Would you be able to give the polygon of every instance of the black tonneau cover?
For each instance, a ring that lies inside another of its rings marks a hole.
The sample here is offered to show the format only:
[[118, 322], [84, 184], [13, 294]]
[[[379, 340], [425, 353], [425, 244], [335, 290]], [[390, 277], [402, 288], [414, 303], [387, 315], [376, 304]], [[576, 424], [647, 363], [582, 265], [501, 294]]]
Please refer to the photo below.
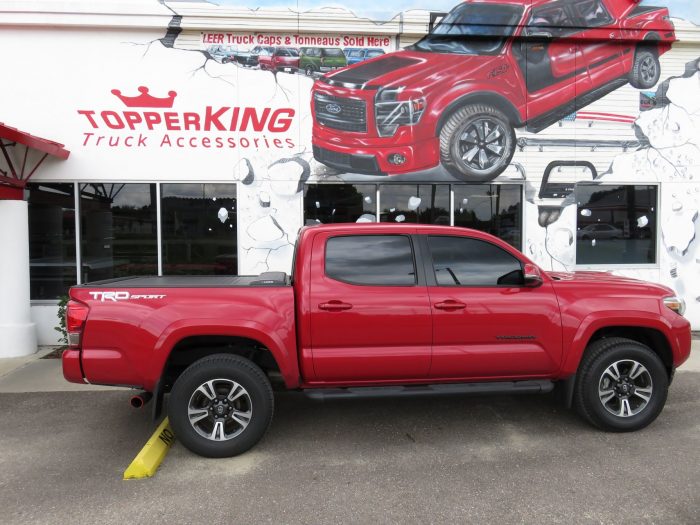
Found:
[[209, 288], [252, 287], [282, 287], [290, 285], [290, 280], [288, 275], [282, 272], [267, 272], [257, 276], [198, 276], [194, 275], [172, 276], [140, 276], [112, 279], [90, 283], [80, 286], [87, 288], [112, 287], [117, 288]]
[[641, 5], [637, 5], [629, 14], [629, 19], [652, 11], [664, 9], [661, 7], [655, 6]]

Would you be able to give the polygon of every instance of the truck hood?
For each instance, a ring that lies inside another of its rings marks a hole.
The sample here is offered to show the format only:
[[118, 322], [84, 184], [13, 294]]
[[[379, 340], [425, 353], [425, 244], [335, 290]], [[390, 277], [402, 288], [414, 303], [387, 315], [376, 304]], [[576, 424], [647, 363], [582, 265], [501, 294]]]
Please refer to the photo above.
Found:
[[333, 83], [339, 83], [347, 87], [362, 88], [369, 86], [378, 87], [405, 87], [423, 90], [434, 83], [441, 82], [444, 88], [444, 79], [453, 77], [462, 81], [472, 79], [488, 79], [491, 72], [495, 70], [501, 62], [496, 56], [459, 55], [401, 50], [357, 64], [325, 76], [324, 79]]
[[649, 293], [657, 294], [663, 296], [676, 295], [673, 290], [665, 286], [658, 284], [627, 277], [615, 275], [609, 272], [590, 271], [562, 272], [551, 271], [545, 273], [553, 279], [555, 287], [559, 283], [569, 283], [602, 287], [609, 285], [617, 285], [642, 289]]

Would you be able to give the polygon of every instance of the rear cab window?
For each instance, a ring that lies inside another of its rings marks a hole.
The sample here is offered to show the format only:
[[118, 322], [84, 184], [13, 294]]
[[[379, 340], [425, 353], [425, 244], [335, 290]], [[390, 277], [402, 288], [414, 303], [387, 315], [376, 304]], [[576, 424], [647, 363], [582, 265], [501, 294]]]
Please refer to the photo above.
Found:
[[415, 264], [414, 250], [410, 237], [406, 235], [348, 235], [331, 237], [326, 241], [325, 260], [325, 275], [331, 279], [349, 284], [364, 286], [416, 286], [417, 282]]

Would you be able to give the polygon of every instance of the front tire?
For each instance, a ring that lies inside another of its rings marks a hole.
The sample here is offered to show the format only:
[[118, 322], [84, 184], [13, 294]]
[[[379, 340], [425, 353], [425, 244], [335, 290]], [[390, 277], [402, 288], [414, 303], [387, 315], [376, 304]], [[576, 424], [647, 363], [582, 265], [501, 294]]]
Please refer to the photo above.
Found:
[[578, 412], [593, 425], [604, 430], [614, 432], [627, 432], [639, 430], [651, 424], [661, 412], [667, 399], [669, 381], [668, 374], [662, 361], [649, 347], [632, 340], [621, 338], [606, 338], [595, 342], [587, 349], [579, 369], [574, 396], [574, 403]]
[[273, 392], [268, 378], [258, 366], [248, 360], [236, 355], [218, 354], [197, 361], [186, 369], [179, 377], [173, 386], [168, 405], [168, 416], [177, 439], [189, 450], [204, 457], [219, 458], [236, 456], [252, 448], [264, 435], [271, 422], [274, 409]]
[[449, 117], [440, 131], [440, 155], [442, 164], [452, 175], [461, 180], [473, 182], [488, 182], [500, 175], [508, 166], [515, 152], [516, 138], [514, 128], [504, 113], [492, 106], [477, 104], [473, 104], [461, 108]]
[[633, 87], [637, 89], [649, 89], [653, 87], [659, 82], [661, 74], [661, 67], [657, 54], [652, 48], [646, 47], [641, 47], [636, 50], [633, 66], [630, 75], [630, 82]]

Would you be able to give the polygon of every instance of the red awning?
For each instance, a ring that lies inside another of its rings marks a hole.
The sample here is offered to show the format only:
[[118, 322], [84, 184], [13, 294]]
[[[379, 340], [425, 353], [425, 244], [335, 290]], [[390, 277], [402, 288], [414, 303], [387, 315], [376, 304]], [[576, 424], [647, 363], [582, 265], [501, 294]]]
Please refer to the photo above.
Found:
[[12, 127], [0, 122], [0, 151], [2, 155], [0, 159], [0, 184], [18, 189], [24, 188], [28, 179], [33, 175], [45, 159], [49, 155], [65, 160], [69, 157], [70, 153], [62, 144], [35, 136]]

